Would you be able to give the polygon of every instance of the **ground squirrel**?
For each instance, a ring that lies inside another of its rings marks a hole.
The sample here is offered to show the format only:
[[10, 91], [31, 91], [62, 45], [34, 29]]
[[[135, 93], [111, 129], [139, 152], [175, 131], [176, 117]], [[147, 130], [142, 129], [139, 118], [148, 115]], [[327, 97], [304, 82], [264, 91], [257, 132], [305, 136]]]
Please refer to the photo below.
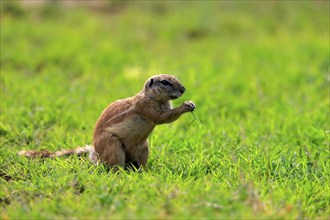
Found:
[[149, 154], [149, 149], [147, 139], [150, 134], [156, 125], [173, 122], [180, 117], [183, 113], [195, 110], [195, 104], [191, 101], [186, 101], [176, 108], [172, 108], [170, 101], [181, 97], [185, 91], [184, 87], [177, 78], [171, 75], [162, 74], [153, 76], [146, 81], [142, 90], [135, 96], [113, 102], [103, 111], [96, 123], [93, 138], [93, 146], [80, 147], [69, 150], [64, 150], [53, 153], [44, 150], [40, 151], [20, 151], [19, 154], [31, 157], [52, 157], [73, 154], [78, 154], [89, 153], [90, 160], [94, 163], [99, 161], [112, 167], [118, 167], [133, 166], [137, 168], [146, 167]]

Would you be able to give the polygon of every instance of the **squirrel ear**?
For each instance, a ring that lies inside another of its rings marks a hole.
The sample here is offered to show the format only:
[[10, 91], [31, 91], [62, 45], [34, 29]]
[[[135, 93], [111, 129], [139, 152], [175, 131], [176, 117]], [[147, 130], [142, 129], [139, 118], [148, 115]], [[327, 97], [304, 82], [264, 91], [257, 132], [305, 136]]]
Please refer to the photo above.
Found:
[[154, 82], [154, 79], [152, 78], [149, 80], [148, 80], [145, 86], [146, 87], [151, 88]]

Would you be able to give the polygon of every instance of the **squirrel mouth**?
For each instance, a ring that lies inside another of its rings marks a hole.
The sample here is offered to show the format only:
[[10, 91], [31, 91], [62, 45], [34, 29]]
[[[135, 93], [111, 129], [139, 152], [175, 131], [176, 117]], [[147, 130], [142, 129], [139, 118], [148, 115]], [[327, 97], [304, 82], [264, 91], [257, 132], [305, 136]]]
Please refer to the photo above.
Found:
[[184, 91], [183, 92], [179, 91], [181, 92], [178, 91], [176, 92], [172, 93], [174, 94], [169, 94], [169, 98], [172, 100], [177, 99], [183, 95]]
[[182, 94], [178, 95], [180, 94], [176, 95], [171, 95], [169, 96], [171, 100], [177, 99], [182, 96]]

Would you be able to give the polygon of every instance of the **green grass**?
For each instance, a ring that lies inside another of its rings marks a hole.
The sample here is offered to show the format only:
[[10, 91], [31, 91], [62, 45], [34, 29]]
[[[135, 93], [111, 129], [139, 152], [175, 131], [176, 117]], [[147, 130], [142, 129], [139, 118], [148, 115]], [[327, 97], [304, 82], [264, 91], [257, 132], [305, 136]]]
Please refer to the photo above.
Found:
[[[170, 218], [300, 218], [330, 218], [329, 108], [329, 1], [233, 2], [135, 2], [113, 3], [101, 10], [89, 10], [81, 8], [44, 7], [35, 9], [25, 9], [7, 2], [1, 2], [1, 80], [0, 219], [33, 218]], [[150, 137], [151, 153], [147, 172], [108, 172], [105, 167], [92, 165], [85, 156], [39, 160], [32, 160], [18, 156], [17, 151], [24, 149], [42, 149], [57, 150], [91, 143], [94, 124], [102, 110], [112, 101], [134, 95], [142, 88], [145, 78], [158, 73], [176, 74], [188, 90], [181, 99], [174, 102], [175, 107], [185, 100], [193, 100], [197, 106], [194, 114], [199, 118], [185, 131], [194, 117], [188, 113], [172, 124], [158, 126]]]

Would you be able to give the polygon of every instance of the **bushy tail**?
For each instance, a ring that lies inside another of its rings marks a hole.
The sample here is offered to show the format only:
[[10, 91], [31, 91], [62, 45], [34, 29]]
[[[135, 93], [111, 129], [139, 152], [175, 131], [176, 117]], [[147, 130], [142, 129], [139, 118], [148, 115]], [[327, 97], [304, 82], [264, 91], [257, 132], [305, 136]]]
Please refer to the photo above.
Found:
[[89, 155], [90, 160], [94, 163], [98, 162], [97, 161], [97, 155], [95, 151], [94, 150], [93, 146], [87, 145], [84, 147], [79, 147], [72, 149], [58, 151], [54, 152], [50, 152], [46, 150], [35, 151], [31, 150], [23, 150], [18, 153], [20, 155], [32, 158], [51, 158], [63, 156], [72, 155], [72, 154], [79, 155], [83, 155], [88, 153]]

